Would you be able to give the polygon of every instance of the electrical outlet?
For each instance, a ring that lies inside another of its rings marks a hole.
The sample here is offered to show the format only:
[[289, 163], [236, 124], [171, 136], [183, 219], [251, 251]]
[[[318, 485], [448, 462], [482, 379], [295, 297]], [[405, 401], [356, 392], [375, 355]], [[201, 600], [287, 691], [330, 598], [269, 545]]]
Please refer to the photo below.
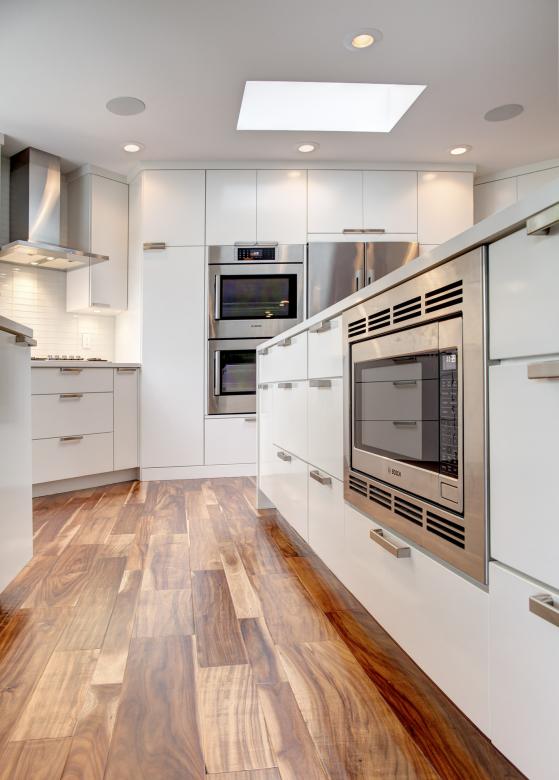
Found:
[[91, 335], [88, 333], [82, 333], [81, 336], [81, 342], [82, 348], [86, 349], [90, 349], [91, 347]]

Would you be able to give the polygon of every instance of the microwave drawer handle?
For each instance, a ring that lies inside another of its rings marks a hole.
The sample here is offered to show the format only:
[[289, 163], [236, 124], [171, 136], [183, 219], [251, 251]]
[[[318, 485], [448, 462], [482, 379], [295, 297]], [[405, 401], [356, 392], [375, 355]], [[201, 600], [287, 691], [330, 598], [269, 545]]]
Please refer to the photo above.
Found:
[[540, 235], [549, 233], [550, 228], [559, 223], [559, 202], [550, 207], [527, 219], [526, 226], [526, 231], [528, 235]]
[[397, 558], [407, 558], [411, 556], [411, 552], [410, 547], [397, 545], [386, 538], [382, 529], [378, 528], [370, 531], [369, 535], [372, 540], [388, 552]]
[[285, 462], [291, 462], [291, 456], [286, 453], [282, 451], [278, 451], [276, 454], [279, 459]]
[[325, 320], [327, 321], [322, 321], [310, 327], [309, 330], [310, 333], [321, 333], [329, 331], [332, 329], [332, 324], [331, 320]]
[[553, 361], [544, 361], [536, 363], [528, 364], [527, 371], [528, 379], [554, 379], [559, 378], [559, 360]]
[[393, 425], [397, 427], [401, 427], [412, 428], [417, 427], [417, 421], [407, 420], [395, 420], [391, 422], [393, 423]]
[[332, 479], [328, 476], [322, 476], [318, 470], [311, 470], [308, 475], [314, 480], [320, 484], [328, 486], [332, 484]]
[[559, 628], [559, 606], [555, 604], [553, 598], [547, 594], [540, 594], [529, 597], [529, 611], [545, 620], [555, 626]]
[[413, 379], [409, 379], [411, 380], [396, 380], [392, 382], [393, 386], [396, 387], [405, 387], [416, 386], [417, 384], [417, 380]]

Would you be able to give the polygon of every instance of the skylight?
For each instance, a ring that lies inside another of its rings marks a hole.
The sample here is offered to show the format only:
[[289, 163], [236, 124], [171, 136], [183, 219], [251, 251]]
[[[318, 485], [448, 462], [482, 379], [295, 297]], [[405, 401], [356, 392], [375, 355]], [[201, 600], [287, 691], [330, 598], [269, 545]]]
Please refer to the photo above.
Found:
[[246, 81], [237, 127], [238, 130], [375, 132], [390, 132], [423, 91], [426, 85], [313, 82]]

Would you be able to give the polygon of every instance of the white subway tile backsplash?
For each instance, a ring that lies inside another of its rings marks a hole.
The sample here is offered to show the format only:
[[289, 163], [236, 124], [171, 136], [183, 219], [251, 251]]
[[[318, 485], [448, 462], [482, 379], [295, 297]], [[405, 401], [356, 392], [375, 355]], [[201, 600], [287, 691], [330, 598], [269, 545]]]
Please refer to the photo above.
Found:
[[[110, 360], [114, 359], [114, 317], [88, 315], [74, 315], [66, 312], [66, 276], [65, 272], [5, 264], [0, 264], [0, 314], [32, 327], [37, 341], [37, 347], [32, 348], [32, 355], [66, 354], [86, 357], [99, 357]], [[82, 346], [82, 334], [88, 334], [89, 347]]]

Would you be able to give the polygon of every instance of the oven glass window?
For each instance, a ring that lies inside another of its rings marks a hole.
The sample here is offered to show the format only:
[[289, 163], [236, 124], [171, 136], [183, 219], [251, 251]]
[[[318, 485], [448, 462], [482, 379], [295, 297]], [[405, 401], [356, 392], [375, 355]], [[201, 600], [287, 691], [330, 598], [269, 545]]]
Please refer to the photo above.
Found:
[[280, 319], [297, 318], [297, 274], [278, 274], [276, 275], [221, 275], [220, 280], [220, 318], [224, 320]]
[[219, 351], [219, 374], [218, 378], [221, 395], [256, 394], [256, 351], [252, 349], [224, 350]]
[[439, 472], [440, 451], [439, 366], [439, 352], [411, 356], [372, 360], [356, 363], [354, 367], [354, 445], [362, 450]]

